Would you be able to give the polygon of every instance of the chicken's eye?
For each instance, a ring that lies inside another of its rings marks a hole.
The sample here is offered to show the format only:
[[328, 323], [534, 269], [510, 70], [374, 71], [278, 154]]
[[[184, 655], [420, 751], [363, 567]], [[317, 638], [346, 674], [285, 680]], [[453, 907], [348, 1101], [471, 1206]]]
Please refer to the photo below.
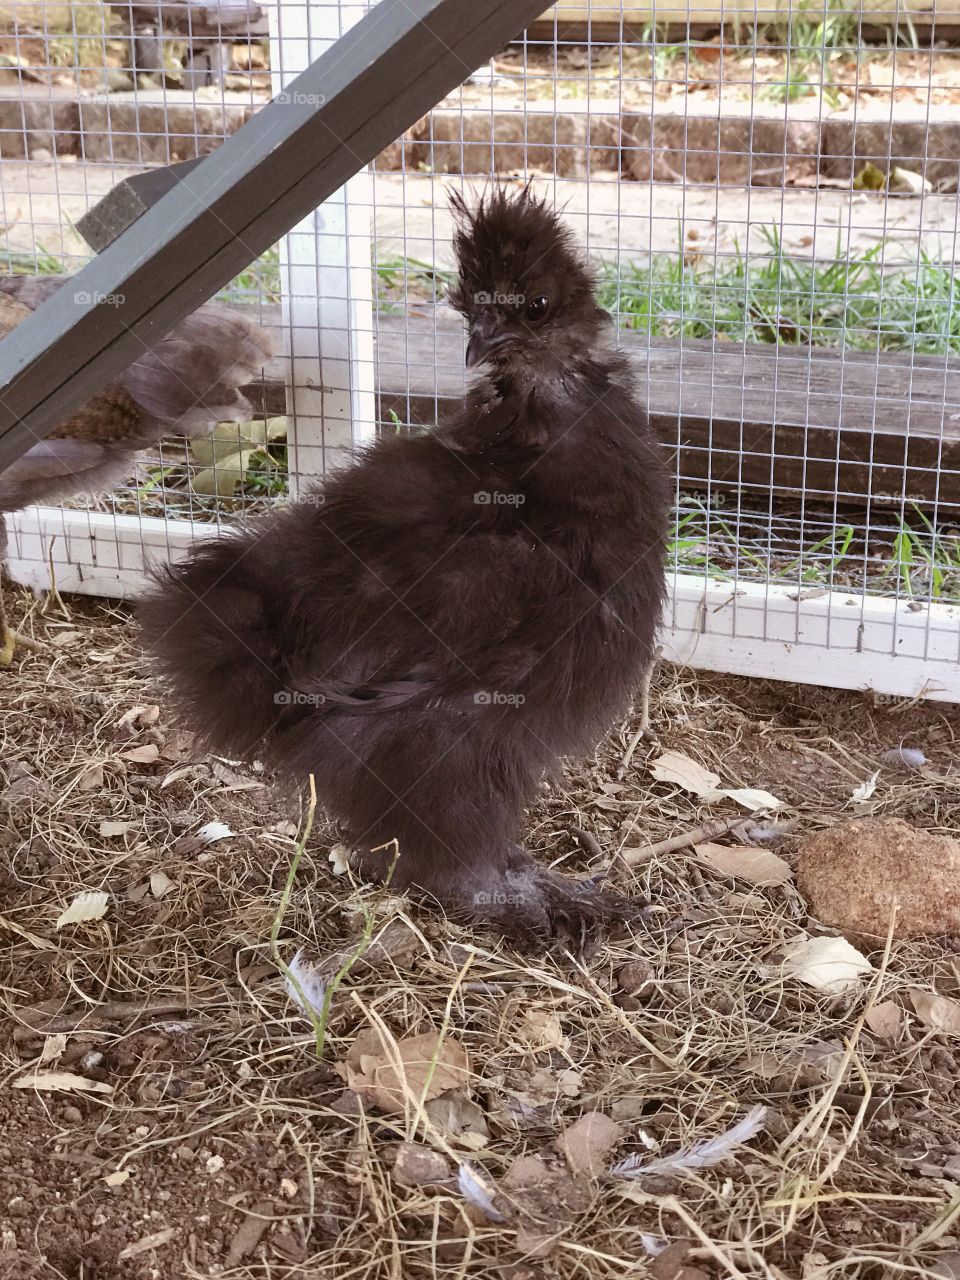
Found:
[[528, 321], [532, 323], [536, 323], [545, 319], [549, 311], [550, 305], [549, 299], [545, 296], [540, 296], [533, 299], [527, 304], [525, 314]]

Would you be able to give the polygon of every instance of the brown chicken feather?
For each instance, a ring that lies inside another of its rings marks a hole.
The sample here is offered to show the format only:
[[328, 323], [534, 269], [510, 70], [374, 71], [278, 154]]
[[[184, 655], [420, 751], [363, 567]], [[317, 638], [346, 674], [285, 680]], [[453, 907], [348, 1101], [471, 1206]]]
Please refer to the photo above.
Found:
[[512, 198], [497, 189], [472, 214], [457, 200], [460, 279], [451, 300], [468, 321], [468, 362], [484, 366], [459, 410], [426, 436], [384, 438], [312, 495], [252, 529], [201, 545], [186, 562], [170, 570], [141, 610], [146, 639], [172, 683], [174, 696], [187, 722], [221, 752], [260, 757], [297, 786], [312, 772], [322, 801], [369, 872], [382, 876], [398, 848], [393, 884], [417, 886], [452, 908], [482, 916], [521, 937], [582, 934], [626, 909], [622, 899], [539, 867], [519, 843], [524, 810], [564, 756], [589, 750], [627, 709], [649, 666], [664, 595], [663, 549], [670, 490], [627, 360], [613, 347], [610, 320], [596, 302], [592, 275], [558, 217], [526, 191]]

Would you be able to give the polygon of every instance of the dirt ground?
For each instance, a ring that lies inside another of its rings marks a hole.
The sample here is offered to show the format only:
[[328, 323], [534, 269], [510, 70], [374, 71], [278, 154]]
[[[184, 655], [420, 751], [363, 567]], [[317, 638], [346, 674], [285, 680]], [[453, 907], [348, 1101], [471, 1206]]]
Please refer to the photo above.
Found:
[[[126, 610], [80, 600], [44, 619], [28, 594], [7, 589], [11, 619], [47, 646], [0, 674], [0, 924], [4, 1013], [0, 1091], [0, 1277], [16, 1280], [200, 1277], [547, 1280], [651, 1276], [655, 1279], [960, 1276], [960, 1038], [923, 1022], [909, 992], [960, 996], [960, 939], [865, 947], [875, 973], [850, 995], [823, 995], [784, 974], [783, 944], [823, 933], [791, 881], [765, 887], [715, 871], [691, 850], [641, 857], [631, 872], [615, 855], [740, 812], [730, 800], [706, 803], [651, 775], [650, 762], [667, 748], [695, 758], [731, 787], [765, 788], [784, 803], [774, 825], [758, 820], [745, 834], [792, 863], [800, 836], [862, 813], [891, 814], [938, 833], [956, 832], [960, 815], [959, 711], [669, 669], [658, 673], [653, 700], [660, 745], [639, 745], [624, 769], [633, 722], [617, 726], [591, 760], [571, 766], [529, 816], [528, 842], [541, 858], [576, 874], [607, 867], [618, 886], [661, 907], [650, 927], [607, 939], [592, 956], [522, 955], [486, 932], [449, 923], [433, 908], [333, 875], [331, 829], [318, 819], [283, 906], [300, 814], [276, 799], [262, 768], [202, 756], [169, 720]], [[430, 1098], [454, 1049], [466, 1066], [453, 1091], [391, 1110], [364, 1081], [383, 1064], [375, 1045], [423, 1035], [434, 1046], [422, 1093]], [[271, 930], [284, 963], [301, 947], [308, 962], [339, 974], [319, 1061], [314, 1029], [288, 993], [272, 953]], [[688, 1163], [631, 1179], [608, 1172], [615, 1160], [668, 1158], [685, 1149]], [[708, 1159], [688, 1155], [750, 1114], [760, 1130]], [[57, 925], [62, 912], [86, 890], [107, 895], [101, 918]], [[919, 748], [928, 762], [920, 772], [881, 761], [897, 745]], [[363, 1032], [367, 1043], [345, 1083], [347, 1053]], [[207, 843], [199, 833], [211, 821], [232, 833]], [[879, 769], [872, 795], [852, 796]]]

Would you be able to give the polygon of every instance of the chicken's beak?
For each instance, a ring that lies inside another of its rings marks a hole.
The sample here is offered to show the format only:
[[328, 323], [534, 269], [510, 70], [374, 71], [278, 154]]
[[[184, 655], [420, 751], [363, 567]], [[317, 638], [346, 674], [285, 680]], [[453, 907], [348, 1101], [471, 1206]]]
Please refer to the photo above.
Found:
[[509, 336], [497, 332], [495, 325], [480, 323], [471, 327], [466, 350], [465, 362], [468, 369], [472, 368], [486, 360], [490, 359], [495, 353], [509, 342]]

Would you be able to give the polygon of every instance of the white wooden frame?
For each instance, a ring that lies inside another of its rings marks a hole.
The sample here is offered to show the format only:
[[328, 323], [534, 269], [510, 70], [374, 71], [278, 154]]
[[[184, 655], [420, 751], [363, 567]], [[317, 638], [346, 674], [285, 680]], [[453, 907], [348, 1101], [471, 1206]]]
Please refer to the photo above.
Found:
[[[835, 591], [804, 599], [795, 589], [764, 584], [705, 580], [701, 577], [679, 573], [670, 577], [671, 602], [661, 636], [666, 659], [703, 669], [840, 688], [870, 690], [882, 695], [960, 702], [960, 608], [935, 603], [915, 612], [907, 601]], [[10, 516], [9, 573], [17, 581], [41, 591], [49, 585], [49, 552], [60, 590], [129, 599], [143, 592], [146, 567], [181, 558], [204, 533], [215, 534], [217, 527], [183, 521], [35, 507]]]

